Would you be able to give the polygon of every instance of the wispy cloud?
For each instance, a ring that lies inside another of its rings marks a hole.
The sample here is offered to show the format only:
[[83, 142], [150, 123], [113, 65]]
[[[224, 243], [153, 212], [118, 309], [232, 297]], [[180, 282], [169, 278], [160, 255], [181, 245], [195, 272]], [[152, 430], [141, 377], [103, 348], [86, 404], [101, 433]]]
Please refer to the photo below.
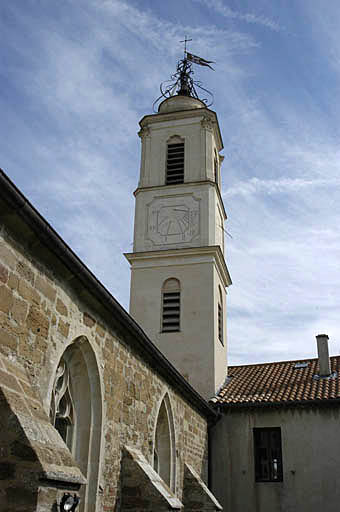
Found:
[[231, 187], [226, 189], [224, 195], [226, 199], [235, 196], [247, 196], [255, 194], [269, 194], [267, 195], [279, 194], [285, 192], [299, 192], [303, 189], [311, 187], [328, 187], [333, 186], [340, 187], [340, 178], [328, 179], [315, 179], [311, 180], [298, 178], [283, 178], [272, 180], [264, 180], [253, 177], [246, 181], [240, 182], [235, 184]]
[[225, 5], [222, 0], [195, 0], [205, 5], [209, 8], [212, 9], [224, 17], [240, 21], [243, 21], [250, 24], [255, 24], [260, 25], [269, 29], [278, 33], [282, 28], [279, 23], [265, 16], [252, 13], [242, 13], [238, 11], [232, 10], [229, 6]]
[[[188, 1], [178, 20], [178, 3], [158, 3], [156, 9], [147, 1], [91, 0], [80, 5], [69, 0], [59, 3], [12, 0], [5, 7], [8, 23], [3, 23], [0, 69], [3, 78], [0, 106], [4, 120], [1, 127], [0, 148], [3, 166], [17, 184], [118, 299], [127, 307], [129, 291], [129, 268], [121, 253], [131, 250], [134, 205], [133, 192], [138, 180], [140, 145], [137, 135], [139, 118], [151, 112], [161, 81], [169, 78], [182, 54], [181, 38], [186, 34], [193, 39], [192, 52], [219, 62], [214, 72], [196, 67], [195, 74], [215, 95], [215, 104], [225, 145], [226, 158], [223, 167], [223, 195], [229, 217], [227, 228], [234, 238], [226, 238], [226, 255], [234, 283], [228, 294], [228, 326], [231, 361], [245, 362], [308, 356], [314, 353], [314, 336], [320, 328], [340, 338], [340, 328], [338, 322], [340, 275], [338, 268], [340, 249], [338, 222], [340, 214], [339, 174], [339, 91], [333, 86], [331, 99], [314, 78], [327, 72], [324, 90], [332, 80], [337, 85], [340, 79], [338, 66], [324, 68], [330, 40], [333, 63], [339, 54], [336, 29], [332, 32], [331, 15], [338, 19], [338, 7], [333, 3], [329, 13], [315, 14], [317, 3], [305, 5], [299, 14], [282, 4], [276, 20], [265, 2], [253, 2], [251, 12], [230, 9], [221, 1], [206, 0]], [[307, 47], [294, 45], [288, 35], [292, 30]], [[311, 42], [320, 53], [318, 60], [309, 50]], [[305, 23], [306, 10], [310, 23]]]

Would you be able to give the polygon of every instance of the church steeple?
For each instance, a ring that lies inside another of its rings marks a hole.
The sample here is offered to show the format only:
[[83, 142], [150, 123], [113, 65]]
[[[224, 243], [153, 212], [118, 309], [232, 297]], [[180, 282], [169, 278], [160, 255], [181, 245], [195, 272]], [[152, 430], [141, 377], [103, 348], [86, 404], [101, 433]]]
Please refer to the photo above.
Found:
[[223, 158], [220, 154], [223, 145], [216, 114], [197, 95], [194, 82], [189, 72], [193, 64], [186, 58], [179, 62], [172, 84], [163, 89], [164, 100], [159, 104], [157, 113], [145, 116], [140, 122], [141, 129], [139, 133], [142, 143], [140, 179], [135, 195], [136, 203], [133, 253], [125, 255], [131, 264], [131, 283], [130, 312], [162, 352], [202, 395], [209, 399], [226, 378], [226, 287], [232, 283], [224, 259], [224, 223], [226, 216], [220, 190], [221, 185], [220, 166]]

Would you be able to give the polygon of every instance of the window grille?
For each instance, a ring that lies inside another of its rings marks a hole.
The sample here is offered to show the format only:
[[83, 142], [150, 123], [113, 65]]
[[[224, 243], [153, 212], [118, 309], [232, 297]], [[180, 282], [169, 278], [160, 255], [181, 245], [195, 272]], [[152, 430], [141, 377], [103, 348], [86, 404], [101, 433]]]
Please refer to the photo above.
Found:
[[282, 456], [281, 437], [281, 430], [279, 426], [275, 428], [253, 428], [254, 436], [255, 473], [255, 482], [281, 482], [283, 479]]
[[175, 332], [180, 330], [180, 291], [172, 292], [163, 292], [162, 317], [162, 332]]
[[174, 143], [172, 144], [168, 144], [167, 149], [167, 156], [166, 179], [166, 185], [168, 185], [184, 183], [184, 143]]

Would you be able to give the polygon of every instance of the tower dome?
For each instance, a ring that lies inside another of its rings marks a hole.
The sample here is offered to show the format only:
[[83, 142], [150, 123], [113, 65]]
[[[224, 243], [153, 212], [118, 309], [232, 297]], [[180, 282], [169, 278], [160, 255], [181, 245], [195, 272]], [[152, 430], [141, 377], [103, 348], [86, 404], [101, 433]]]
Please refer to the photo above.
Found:
[[206, 108], [205, 103], [201, 100], [197, 98], [191, 96], [177, 95], [167, 98], [161, 102], [158, 108], [158, 113], [167, 113], [186, 110], [190, 110], [202, 108]]

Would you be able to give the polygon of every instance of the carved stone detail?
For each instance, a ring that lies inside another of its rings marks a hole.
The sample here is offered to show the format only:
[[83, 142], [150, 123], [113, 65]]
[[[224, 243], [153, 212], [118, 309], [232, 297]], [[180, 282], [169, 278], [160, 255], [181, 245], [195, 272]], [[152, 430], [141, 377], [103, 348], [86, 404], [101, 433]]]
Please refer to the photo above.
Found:
[[150, 136], [150, 128], [148, 127], [144, 127], [138, 132], [138, 136], [142, 139], [144, 139], [146, 137]]
[[213, 131], [213, 121], [208, 117], [206, 116], [202, 119], [201, 124], [202, 128], [212, 131]]
[[69, 370], [67, 366], [66, 361], [62, 359], [57, 369], [53, 388], [50, 412], [50, 418], [53, 425], [55, 425], [57, 419], [62, 419], [72, 426], [73, 422], [73, 407], [69, 384]]

